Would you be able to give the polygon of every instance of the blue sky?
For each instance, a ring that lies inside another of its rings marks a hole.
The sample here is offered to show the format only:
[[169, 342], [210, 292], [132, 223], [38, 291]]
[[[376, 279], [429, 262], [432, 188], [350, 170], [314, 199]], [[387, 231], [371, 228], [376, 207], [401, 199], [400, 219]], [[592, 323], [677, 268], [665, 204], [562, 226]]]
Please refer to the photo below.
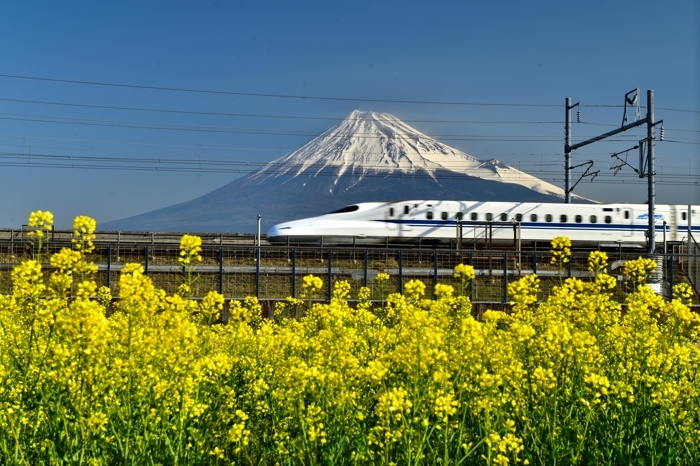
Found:
[[[610, 131], [621, 124], [624, 93], [639, 87], [644, 117], [647, 89], [655, 90], [655, 120], [664, 120], [665, 140], [657, 143], [657, 203], [700, 203], [700, 8], [695, 0], [665, 2], [438, 2], [434, 1], [276, 2], [3, 2], [0, 13], [0, 228], [20, 228], [32, 210], [52, 210], [58, 228], [69, 228], [75, 215], [90, 215], [102, 223], [195, 198], [297, 148], [356, 109], [390, 112], [423, 132], [480, 159], [497, 159], [563, 187], [564, 100], [581, 103], [581, 123], [572, 123], [573, 143]], [[627, 167], [613, 177], [611, 154], [630, 148], [646, 135], [643, 127], [607, 141], [593, 144], [573, 153], [573, 165], [593, 160], [600, 174], [592, 183], [584, 179], [574, 192], [602, 201], [645, 202], [647, 186]], [[638, 154], [630, 152], [627, 161], [636, 166]], [[108, 86], [64, 81], [119, 84]]]

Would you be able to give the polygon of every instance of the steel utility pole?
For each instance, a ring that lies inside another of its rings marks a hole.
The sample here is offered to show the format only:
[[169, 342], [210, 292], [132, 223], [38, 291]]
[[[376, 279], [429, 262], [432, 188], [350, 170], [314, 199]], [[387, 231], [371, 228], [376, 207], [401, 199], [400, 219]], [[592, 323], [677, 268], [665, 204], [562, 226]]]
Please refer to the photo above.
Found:
[[571, 203], [571, 192], [573, 188], [571, 188], [571, 172], [572, 168], [571, 163], [571, 151], [570, 147], [571, 141], [571, 110], [579, 105], [579, 102], [571, 106], [571, 99], [567, 97], [565, 104], [566, 111], [565, 112], [565, 203]]
[[640, 169], [636, 170], [640, 178], [648, 177], [648, 253], [653, 254], [655, 250], [655, 177], [654, 140], [654, 126], [663, 123], [663, 119], [654, 123], [654, 99], [653, 90], [647, 90], [647, 113], [645, 119], [640, 119], [625, 125], [628, 105], [633, 106], [638, 100], [639, 88], [625, 94], [625, 109], [621, 127], [603, 134], [573, 145], [570, 144], [570, 110], [579, 104], [571, 106], [569, 97], [566, 101], [566, 133], [565, 152], [567, 173], [565, 178], [566, 182], [566, 202], [570, 202], [570, 171], [571, 164], [570, 159], [572, 151], [585, 146], [647, 123], [647, 138], [639, 143], [641, 148], [643, 142], [647, 142], [646, 171], [643, 166], [643, 155], [640, 155]]
[[[647, 113], [646, 117], [647, 129], [648, 161], [647, 159], [648, 193], [648, 253], [652, 255], [655, 251], [655, 169], [654, 146], [654, 97], [653, 90], [647, 90]], [[644, 175], [641, 166], [639, 175], [642, 179]]]

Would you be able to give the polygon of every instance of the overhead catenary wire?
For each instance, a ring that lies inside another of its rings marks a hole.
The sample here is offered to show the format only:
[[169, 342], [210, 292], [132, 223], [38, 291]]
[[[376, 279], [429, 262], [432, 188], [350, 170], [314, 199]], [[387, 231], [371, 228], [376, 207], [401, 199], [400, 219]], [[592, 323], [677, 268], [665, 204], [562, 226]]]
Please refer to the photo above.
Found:
[[[132, 107], [86, 104], [48, 101], [39, 101], [20, 99], [0, 98], [0, 101], [19, 103], [25, 103], [71, 107], [95, 109], [128, 111], [205, 116], [239, 117], [250, 118], [284, 119], [305, 120], [336, 121], [354, 121], [361, 120], [361, 118], [337, 117], [312, 116], [296, 115], [278, 115], [222, 112], [200, 111], [173, 109], [161, 109], [141, 107]], [[561, 121], [509, 121], [487, 120], [465, 120], [401, 119], [402, 122], [409, 123], [438, 123], [443, 124], [447, 123], [470, 124], [561, 124]], [[380, 121], [390, 121], [387, 119], [377, 118]]]
[[[156, 135], [152, 131], [190, 132], [194, 134], [237, 134], [246, 135], [312, 138], [318, 137], [321, 132], [302, 128], [274, 128], [272, 120], [323, 121], [344, 121], [348, 118], [319, 115], [284, 115], [280, 112], [240, 113], [112, 105], [9, 98], [0, 98], [9, 108], [21, 110], [16, 113], [0, 113], [0, 120], [37, 123], [36, 127], [46, 128], [49, 124], [94, 127], [135, 129], [121, 134], [146, 134], [150, 137]], [[213, 154], [204, 154], [215, 149], [210, 145], [176, 145], [119, 141], [114, 144], [150, 147], [188, 147], [203, 154], [180, 154], [111, 150], [100, 147], [68, 147], [34, 148], [32, 168], [52, 168], [229, 173], [250, 173], [268, 162], [251, 160], [250, 154], [241, 154], [238, 160], [216, 160]], [[562, 138], [559, 132], [548, 134], [550, 129], [547, 125], [562, 125], [563, 121], [550, 121], [540, 116], [535, 122], [515, 117], [508, 121], [490, 118], [478, 119], [400, 119], [406, 123], [480, 125], [500, 127], [485, 129], [484, 134], [480, 134], [481, 127], [474, 131], [452, 131], [448, 134], [429, 134], [430, 138], [443, 142], [457, 141], [490, 142], [497, 147], [508, 148], [504, 144], [532, 147], [539, 143], [561, 143]], [[326, 96], [301, 96], [297, 95], [180, 88], [69, 80], [0, 74], [0, 77], [88, 86], [118, 87], [151, 91], [185, 92], [218, 95], [237, 95], [251, 97], [330, 100], [364, 102], [509, 107], [542, 107], [561, 108], [561, 104], [504, 102], [461, 102], [349, 98]], [[468, 151], [469, 155], [476, 157], [539, 157], [541, 161], [506, 163], [514, 168], [527, 170], [527, 174], [539, 177], [551, 182], [562, 181], [561, 170], [552, 170], [561, 163], [542, 161], [543, 153], [524, 153], [494, 154], [479, 155]], [[666, 127], [665, 143], [675, 146], [675, 151], [682, 153], [680, 145], [700, 145], [700, 140], [690, 137], [700, 130]], [[160, 120], [184, 120], [184, 124], [150, 120], [151, 116], [128, 117], [113, 119], [84, 117], [79, 114], [92, 115], [98, 111], [141, 112], [163, 116]], [[657, 180], [658, 184], [695, 185], [693, 173], [668, 173], [674, 170], [673, 165], [665, 165], [664, 181]], [[298, 149], [240, 147], [219, 149], [262, 154], [291, 153]], [[582, 121], [574, 139], [585, 139], [595, 126], [617, 127], [617, 124], [594, 121]], [[538, 134], [525, 134], [528, 130], [502, 134], [502, 125], [529, 125], [536, 124], [546, 129]], [[27, 167], [26, 160], [21, 158], [27, 155], [24, 149], [22, 155], [1, 157], [0, 166]], [[22, 112], [29, 105], [48, 105], [60, 107], [61, 111]], [[236, 125], [211, 125], [219, 122], [210, 117], [236, 117]], [[609, 139], [611, 143], [637, 141], [638, 137], [631, 134]], [[91, 151], [95, 156], [65, 156], [61, 152], [78, 152]], [[620, 178], [625, 184], [645, 184], [633, 176]], [[621, 105], [581, 105], [584, 107], [621, 108]], [[694, 110], [662, 108], [656, 110], [700, 113]], [[334, 136], [329, 128], [324, 133], [327, 138], [346, 138], [344, 134]], [[79, 115], [45, 115], [39, 113], [74, 113]], [[603, 110], [599, 112], [589, 111], [590, 117], [610, 112]], [[135, 154], [148, 156], [135, 160], [130, 156]], [[268, 120], [263, 123], [250, 123], [253, 119]], [[552, 158], [561, 157], [560, 153], [551, 153]], [[205, 121], [205, 125], [194, 124], [195, 121]], [[101, 158], [100, 154], [110, 154], [114, 156]], [[152, 156], [163, 155], [155, 162]], [[373, 133], [365, 137], [381, 137]]]
[[555, 104], [502, 103], [463, 102], [455, 101], [431, 101], [395, 99], [360, 98], [332, 96], [313, 96], [271, 93], [262, 93], [216, 90], [159, 86], [130, 84], [122, 83], [115, 83], [42, 77], [10, 74], [0, 74], [4, 78], [86, 85], [121, 88], [204, 94], [276, 98], [310, 100], [365, 102], [397, 103], [404, 104], [452, 105], [475, 106], [500, 106], [523, 107], [556, 107], [561, 105]]
[[[122, 157], [108, 157], [74, 156], [36, 153], [32, 154], [25, 154], [18, 152], [0, 152], [0, 159], [27, 159], [26, 163], [12, 162], [0, 162], [0, 165], [7, 166], [81, 168], [137, 169], [159, 171], [180, 171], [187, 170], [203, 172], [211, 171], [233, 173], [251, 173], [265, 167], [263, 174], [269, 175], [290, 174], [295, 174], [303, 170], [306, 176], [318, 175], [323, 176], [339, 176], [334, 170], [341, 168], [337, 165], [330, 165], [324, 162], [312, 163], [294, 163], [290, 164], [212, 160], [193, 159], [185, 160], [141, 159]], [[378, 176], [383, 177], [388, 174], [384, 166], [364, 166], [360, 175], [351, 175], [366, 177]], [[700, 176], [687, 173], [667, 173], [663, 176], [669, 180], [683, 180], [687, 178], [700, 178]], [[393, 173], [392, 176], [430, 177], [431, 175], [425, 170], [418, 169], [411, 173]], [[501, 173], [499, 179], [504, 180], [522, 180], [523, 176], [515, 173], [511, 175]], [[469, 172], [461, 173], [441, 173], [440, 179], [460, 178]], [[558, 171], [539, 171], [538, 176], [556, 176]], [[459, 169], [459, 164], [452, 167], [448, 166], [443, 167], [442, 171]], [[41, 162], [43, 160], [53, 160], [53, 163]], [[634, 179], [635, 175], [624, 175]], [[531, 174], [524, 173], [525, 177]]]
[[[406, 104], [449, 105], [476, 106], [499, 106], [522, 107], [561, 107], [561, 104], [549, 103], [508, 103], [453, 101], [442, 101], [395, 99], [360, 98], [340, 96], [317, 96], [286, 94], [218, 90], [160, 86], [81, 80], [22, 75], [8, 74], [0, 74], [2, 78], [84, 85], [160, 91], [194, 93], [218, 95], [227, 95], [291, 99], [367, 102], [397, 103]], [[657, 107], [658, 110], [700, 113], [700, 110], [667, 108]], [[622, 105], [615, 105], [583, 104], [582, 107], [614, 108], [620, 108]]]
[[[218, 112], [175, 109], [161, 109], [141, 107], [131, 107], [48, 101], [41, 101], [21, 99], [0, 98], [0, 101], [18, 103], [23, 103], [106, 110], [114, 110], [172, 114], [250, 118], [273, 119], [309, 120], [328, 121], [357, 121], [361, 118], [293, 115], [279, 115], [261, 114]], [[532, 120], [528, 121], [516, 120], [448, 120], [441, 119], [437, 120], [423, 119], [401, 119], [405, 123], [463, 124], [507, 124], [511, 125], [530, 124], [546, 125], [551, 124], [561, 125], [563, 121], [542, 121]], [[585, 125], [615, 127], [617, 124], [585, 121], [580, 121], [576, 124]], [[691, 132], [700, 133], [700, 130], [681, 129], [670, 127], [665, 128], [670, 131]], [[379, 117], [378, 121], [389, 121]]]
[[[257, 135], [312, 137], [318, 136], [318, 133], [305, 130], [289, 130], [258, 128], [245, 128], [192, 125], [170, 124], [108, 120], [52, 116], [19, 115], [10, 113], [0, 113], [0, 120], [39, 122], [44, 123], [140, 129], [218, 133], [248, 134]], [[556, 136], [534, 135], [478, 136], [441, 134], [430, 136], [430, 138], [448, 141], [497, 141], [520, 142], [558, 142], [561, 138]], [[610, 141], [621, 141], [634, 139], [635, 135], [623, 135], [616, 139], [610, 139]], [[326, 137], [346, 138], [345, 134], [332, 135], [332, 128], [325, 131]], [[696, 143], [700, 144], [700, 140], [687, 139], [683, 140], [677, 138], [673, 141], [680, 143]], [[357, 135], [372, 138], [382, 138], [374, 133], [353, 133]]]

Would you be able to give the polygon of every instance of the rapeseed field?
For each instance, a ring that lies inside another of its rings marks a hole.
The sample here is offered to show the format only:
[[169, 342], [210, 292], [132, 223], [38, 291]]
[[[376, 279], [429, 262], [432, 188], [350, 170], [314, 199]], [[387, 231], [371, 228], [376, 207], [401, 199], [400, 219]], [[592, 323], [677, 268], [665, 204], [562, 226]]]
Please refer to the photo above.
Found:
[[[627, 262], [625, 271], [635, 288], [621, 304], [611, 298], [618, 279], [607, 274], [607, 255], [598, 251], [588, 258], [593, 280], [563, 279], [548, 297], [542, 295], [536, 274], [510, 284], [511, 313], [487, 311], [481, 320], [473, 319], [468, 289], [475, 272], [468, 264], [455, 267], [458, 286], [440, 284], [429, 290], [422, 281], [408, 281], [403, 291], [370, 302], [368, 288], [351, 297], [348, 283], [336, 282], [329, 304], [314, 299], [324, 286], [320, 277], [304, 277], [304, 297], [277, 304], [274, 318], [264, 319], [256, 298], [230, 302], [228, 323], [219, 323], [226, 299], [215, 291], [196, 301], [190, 293], [201, 251], [201, 238], [183, 236], [179, 263], [187, 270], [178, 292], [172, 296], [154, 287], [139, 264], [126, 264], [121, 273], [117, 299], [93, 281], [98, 268], [89, 261], [96, 223], [88, 217], [75, 218], [73, 245], [46, 259], [41, 256], [42, 242], [54, 219], [49, 212], [35, 212], [29, 218], [37, 255], [14, 268], [12, 294], [0, 296], [0, 463], [6, 465], [111, 464], [191, 465], [470, 464], [696, 464], [700, 463], [699, 318], [689, 310], [691, 291], [686, 284], [676, 286], [671, 302], [658, 297], [644, 282], [655, 265], [647, 259]], [[564, 237], [553, 240], [553, 262], [562, 269], [570, 256], [570, 242]], [[380, 273], [380, 285], [390, 278]]]

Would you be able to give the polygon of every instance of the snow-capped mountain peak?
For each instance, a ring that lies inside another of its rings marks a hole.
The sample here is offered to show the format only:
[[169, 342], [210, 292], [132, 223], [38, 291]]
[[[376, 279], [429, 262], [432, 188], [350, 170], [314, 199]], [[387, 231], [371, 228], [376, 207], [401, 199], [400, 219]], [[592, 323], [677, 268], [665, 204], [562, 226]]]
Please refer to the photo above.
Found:
[[346, 119], [292, 153], [276, 160], [259, 169], [195, 199], [107, 224], [107, 228], [140, 231], [207, 231], [254, 232], [260, 215], [265, 228], [284, 221], [315, 216], [361, 202], [394, 201], [417, 198], [515, 202], [560, 202], [564, 192], [559, 188], [496, 160], [480, 161], [465, 153], [441, 143], [416, 130], [389, 114], [354, 111]]
[[434, 179], [437, 171], [447, 171], [487, 180], [518, 184], [542, 193], [564, 197], [563, 189], [495, 160], [482, 161], [436, 140], [411, 127], [391, 114], [355, 110], [344, 120], [295, 151], [269, 163], [253, 176], [256, 181], [285, 175], [314, 177], [322, 173], [327, 175], [331, 170], [335, 185], [341, 177], [351, 176], [356, 184], [368, 175], [376, 176], [423, 173]]

